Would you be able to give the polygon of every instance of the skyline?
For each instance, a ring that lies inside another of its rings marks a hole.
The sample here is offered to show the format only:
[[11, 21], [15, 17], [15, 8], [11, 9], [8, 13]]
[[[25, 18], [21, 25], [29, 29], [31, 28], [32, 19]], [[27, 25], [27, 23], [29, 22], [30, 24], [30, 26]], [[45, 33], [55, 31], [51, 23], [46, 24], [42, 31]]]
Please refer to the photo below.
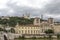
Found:
[[[15, 0], [0, 0], [0, 16], [7, 16], [5, 15], [9, 16], [7, 15], [14, 16], [23, 16], [21, 15], [26, 13], [26, 12], [31, 14], [31, 17], [39, 16], [39, 18], [42, 13], [44, 17], [44, 19], [51, 17], [54, 18], [58, 20], [60, 20], [59, 17], [60, 19], [60, 5], [59, 7], [60, 1], [58, 0], [17, 0], [19, 1]], [[58, 16], [57, 17], [57, 15], [58, 15]]]

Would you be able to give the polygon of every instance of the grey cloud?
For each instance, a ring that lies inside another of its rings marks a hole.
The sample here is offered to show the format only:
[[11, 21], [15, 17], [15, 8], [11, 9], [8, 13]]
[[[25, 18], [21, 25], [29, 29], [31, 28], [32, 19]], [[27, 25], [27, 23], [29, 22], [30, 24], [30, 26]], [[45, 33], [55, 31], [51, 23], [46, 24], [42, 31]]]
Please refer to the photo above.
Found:
[[[44, 13], [48, 14], [53, 15], [53, 19], [55, 15], [56, 16], [60, 15], [60, 0], [51, 0], [53, 1], [49, 4], [45, 5], [45, 8], [43, 10]], [[60, 21], [60, 18], [59, 20], [60, 17], [59, 17], [54, 19], [57, 21]]]
[[34, 16], [38, 16], [42, 13], [39, 12], [42, 10], [38, 9], [35, 9], [30, 7], [24, 6], [20, 6], [14, 5], [17, 3], [12, 3], [14, 4], [9, 4], [7, 5], [15, 11], [15, 13], [13, 13], [18, 15], [19, 14], [29, 13]]
[[53, 0], [51, 3], [46, 5], [45, 8], [45, 12], [46, 12], [53, 15], [59, 15], [60, 13], [60, 0]]
[[[40, 9], [35, 9], [30, 7], [24, 6], [17, 6], [15, 1], [15, 3], [10, 3], [12, 2], [7, 3], [7, 5], [9, 9], [4, 9], [0, 10], [0, 11], [2, 14], [0, 15], [4, 15], [17, 16], [22, 16], [22, 14], [29, 13], [32, 15], [30, 16], [40, 16], [42, 13], [44, 15], [44, 19], [48, 18], [49, 17], [45, 16], [45, 14], [56, 15], [54, 16], [60, 15], [60, 0], [52, 0], [52, 2], [48, 4], [45, 5], [44, 8]], [[11, 13], [7, 12], [11, 9], [14, 10], [14, 13]], [[58, 19], [59, 22], [60, 19], [58, 18], [57, 18], [54, 20]]]

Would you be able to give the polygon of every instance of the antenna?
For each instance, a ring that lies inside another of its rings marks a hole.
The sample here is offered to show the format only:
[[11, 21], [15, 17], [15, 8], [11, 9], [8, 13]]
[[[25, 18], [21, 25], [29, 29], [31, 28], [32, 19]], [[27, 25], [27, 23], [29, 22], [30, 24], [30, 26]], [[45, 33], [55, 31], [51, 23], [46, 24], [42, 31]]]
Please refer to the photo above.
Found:
[[30, 17], [30, 13], [28, 12], [26, 12], [26, 16], [29, 17]]
[[22, 16], [24, 17], [24, 13]]
[[41, 19], [43, 19], [43, 15], [41, 13]]

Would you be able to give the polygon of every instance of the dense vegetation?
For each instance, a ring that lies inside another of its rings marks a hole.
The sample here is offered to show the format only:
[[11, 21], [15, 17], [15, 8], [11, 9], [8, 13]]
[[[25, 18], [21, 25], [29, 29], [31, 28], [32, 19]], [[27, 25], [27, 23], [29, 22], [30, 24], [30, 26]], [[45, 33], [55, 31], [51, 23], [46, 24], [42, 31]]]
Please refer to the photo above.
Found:
[[6, 26], [15, 27], [17, 23], [20, 25], [26, 25], [34, 23], [33, 22], [33, 18], [29, 19], [22, 18], [18, 17], [9, 17], [9, 19], [4, 18], [6, 19], [4, 19], [0, 18], [0, 24], [4, 26]]
[[45, 31], [46, 35], [47, 33], [49, 37], [47, 38], [52, 38], [52, 36], [54, 33], [54, 31], [50, 29], [49, 29]]
[[53, 30], [49, 29], [44, 32], [47, 34], [53, 34], [55, 32]]

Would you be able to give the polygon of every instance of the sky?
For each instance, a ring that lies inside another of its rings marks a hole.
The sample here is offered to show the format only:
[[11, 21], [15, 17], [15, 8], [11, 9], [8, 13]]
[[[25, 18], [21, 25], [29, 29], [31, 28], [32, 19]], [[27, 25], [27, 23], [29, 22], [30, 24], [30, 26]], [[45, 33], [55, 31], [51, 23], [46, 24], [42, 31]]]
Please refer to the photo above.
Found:
[[0, 0], [0, 16], [22, 16], [23, 14], [30, 13], [31, 17], [38, 17], [36, 16], [41, 17], [42, 14], [43, 16], [43, 18], [46, 19], [50, 17], [54, 18], [54, 19], [59, 21], [60, 19], [59, 20], [60, 16], [60, 0]]

